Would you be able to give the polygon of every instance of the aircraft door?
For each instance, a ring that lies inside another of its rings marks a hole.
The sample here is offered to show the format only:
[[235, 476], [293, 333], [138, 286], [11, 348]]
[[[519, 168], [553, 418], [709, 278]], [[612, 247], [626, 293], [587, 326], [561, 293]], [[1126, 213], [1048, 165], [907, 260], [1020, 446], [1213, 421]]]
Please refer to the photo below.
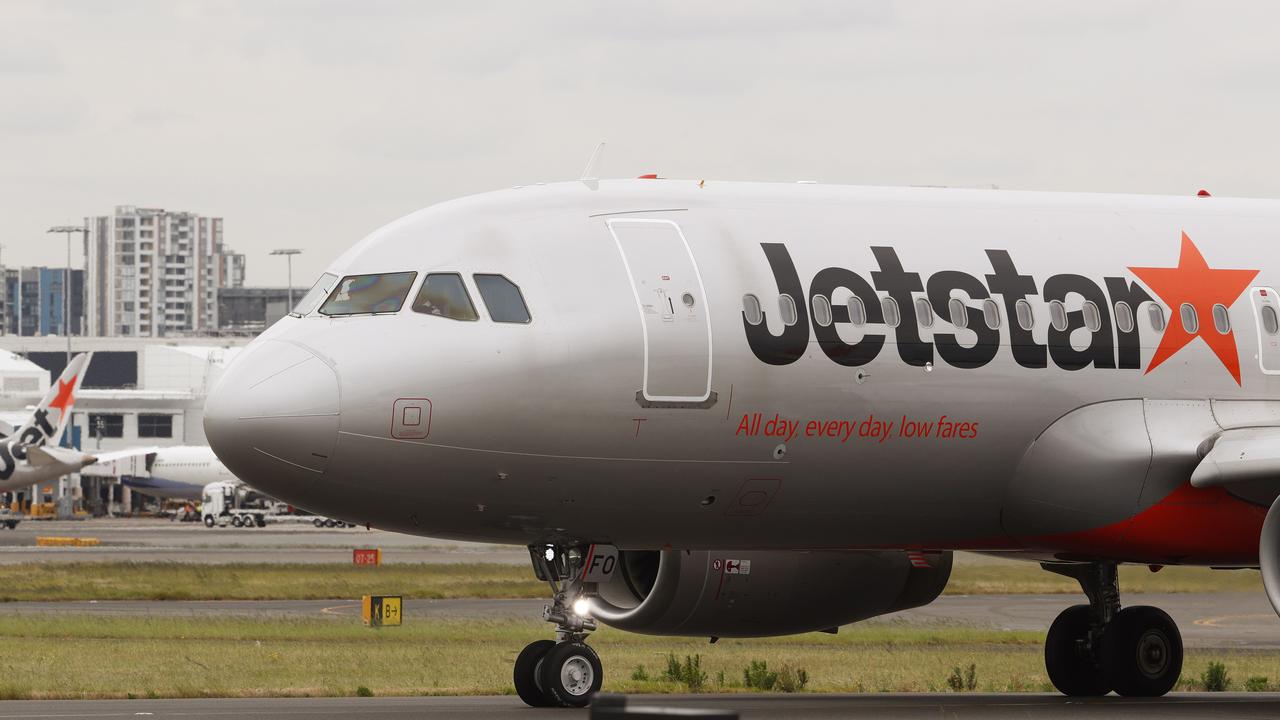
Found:
[[1280, 297], [1273, 288], [1253, 287], [1250, 291], [1250, 297], [1256, 320], [1258, 336], [1258, 356], [1261, 370], [1268, 374], [1280, 374]]
[[672, 221], [653, 219], [614, 219], [607, 222], [621, 255], [639, 312], [643, 337], [644, 360], [641, 390], [644, 401], [685, 403], [707, 401], [711, 396], [712, 355], [710, 319], [705, 292], [694, 256], [679, 226]]

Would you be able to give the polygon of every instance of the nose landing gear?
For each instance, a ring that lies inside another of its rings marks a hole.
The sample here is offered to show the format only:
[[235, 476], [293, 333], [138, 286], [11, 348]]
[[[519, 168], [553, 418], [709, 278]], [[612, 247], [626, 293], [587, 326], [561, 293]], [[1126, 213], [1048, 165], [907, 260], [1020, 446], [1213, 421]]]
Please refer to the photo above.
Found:
[[587, 635], [596, 629], [596, 622], [588, 616], [589, 604], [581, 579], [583, 556], [578, 548], [564, 548], [549, 546], [529, 546], [535, 572], [539, 579], [549, 583], [553, 594], [553, 604], [544, 606], [543, 619], [556, 625], [556, 640], [538, 640], [525, 647], [517, 657], [513, 672], [514, 685], [518, 695], [527, 704], [533, 707], [585, 707], [600, 689], [603, 679], [603, 668], [598, 655], [585, 642]]
[[1077, 579], [1091, 604], [1071, 606], [1060, 614], [1050, 627], [1045, 646], [1045, 663], [1050, 680], [1059, 691], [1070, 696], [1102, 696], [1113, 690], [1122, 696], [1139, 697], [1159, 697], [1171, 691], [1180, 676], [1183, 660], [1183, 646], [1179, 630], [1168, 614], [1155, 607], [1137, 606], [1121, 610], [1116, 563], [1042, 564], [1043, 569]]

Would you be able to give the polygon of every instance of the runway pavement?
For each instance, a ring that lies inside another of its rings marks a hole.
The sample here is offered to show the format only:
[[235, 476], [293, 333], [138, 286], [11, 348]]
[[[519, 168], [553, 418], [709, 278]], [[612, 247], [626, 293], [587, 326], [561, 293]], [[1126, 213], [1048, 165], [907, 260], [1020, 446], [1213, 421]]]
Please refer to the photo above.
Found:
[[[148, 519], [94, 519], [78, 521], [23, 521], [15, 530], [0, 530], [0, 564], [27, 562], [79, 562], [110, 561], [213, 563], [246, 562], [313, 563], [350, 562], [353, 547], [381, 547], [384, 563], [442, 563], [487, 562], [528, 565], [528, 551], [520, 547], [438, 540], [363, 528], [336, 529], [316, 528], [309, 524], [274, 524], [264, 528], [206, 528], [201, 524]], [[95, 537], [102, 543], [97, 547], [36, 547], [37, 536]]]
[[[838, 718], [889, 718], [900, 720], [919, 718], [1028, 718], [1048, 720], [1087, 718], [1214, 718], [1219, 720], [1277, 717], [1280, 713], [1280, 694], [1210, 694], [1190, 693], [1149, 700], [1110, 697], [1080, 701], [1053, 695], [964, 694], [860, 695], [732, 695], [636, 696], [629, 699], [632, 706], [639, 705], [708, 710], [736, 710], [743, 719], [785, 718], [789, 720], [824, 720]], [[529, 709], [512, 696], [490, 697], [247, 699], [100, 701], [9, 701], [0, 703], [0, 720], [130, 718], [199, 720], [210, 719], [264, 720], [285, 717], [359, 718], [363, 720], [398, 720], [421, 717], [460, 718], [483, 720], [494, 718], [587, 718], [589, 710]]]
[[[1168, 611], [1178, 623], [1187, 647], [1221, 649], [1280, 649], [1280, 622], [1262, 593], [1148, 594], [1128, 596], [1130, 604], [1154, 605]], [[293, 617], [325, 617], [337, 620], [355, 620], [361, 611], [357, 600], [337, 600], [301, 601], [116, 601], [84, 602], [22, 602], [0, 603], [0, 614], [45, 614], [54, 613], [110, 615], [193, 616], [225, 615]], [[1012, 630], [1045, 631], [1060, 610], [1079, 601], [1072, 595], [991, 595], [983, 596], [943, 596], [931, 605], [867, 621], [862, 624], [893, 623], [966, 626]], [[428, 621], [434, 618], [539, 618], [544, 599], [496, 600], [405, 600], [405, 622]]]

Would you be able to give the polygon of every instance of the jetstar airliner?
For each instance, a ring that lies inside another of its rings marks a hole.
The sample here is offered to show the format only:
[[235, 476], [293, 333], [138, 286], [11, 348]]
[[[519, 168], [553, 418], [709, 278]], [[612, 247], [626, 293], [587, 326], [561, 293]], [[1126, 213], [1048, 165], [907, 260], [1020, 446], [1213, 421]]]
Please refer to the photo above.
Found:
[[96, 462], [98, 458], [58, 445], [71, 417], [76, 395], [84, 378], [92, 353], [75, 356], [26, 420], [9, 435], [0, 440], [0, 491], [8, 491], [54, 480]]
[[1280, 598], [1280, 522], [1272, 503], [1280, 492], [1280, 202], [1259, 200], [729, 183], [644, 179], [552, 184], [491, 193], [430, 207], [377, 230], [336, 260], [300, 304], [235, 358], [208, 400], [204, 425], [214, 450], [236, 476], [274, 496], [345, 520], [406, 533], [528, 546], [536, 575], [550, 584], [556, 639], [532, 642], [515, 661], [514, 686], [530, 705], [583, 705], [600, 686], [603, 667], [585, 640], [598, 621], [640, 633], [738, 638], [819, 631], [933, 601], [948, 581], [953, 550], [1019, 557], [1078, 580], [1088, 601], [1065, 610], [1049, 629], [1044, 656], [1050, 680], [1068, 695], [1160, 696], [1175, 686], [1184, 660], [1179, 629], [1157, 607], [1121, 607], [1117, 564], [1261, 567], [1269, 597]]
[[139, 448], [122, 451], [88, 453], [59, 445], [71, 417], [76, 398], [93, 354], [85, 353], [74, 357], [24, 423], [8, 435], [0, 435], [0, 493], [16, 490], [51, 481], [99, 462], [107, 462], [132, 455], [154, 452], [157, 448]]

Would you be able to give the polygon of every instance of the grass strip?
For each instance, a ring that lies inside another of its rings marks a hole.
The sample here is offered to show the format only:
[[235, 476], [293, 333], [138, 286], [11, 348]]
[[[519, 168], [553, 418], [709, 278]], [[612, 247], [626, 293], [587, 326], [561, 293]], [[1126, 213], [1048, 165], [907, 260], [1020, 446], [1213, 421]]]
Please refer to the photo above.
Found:
[[[290, 600], [356, 598], [366, 594], [395, 594], [421, 599], [484, 598], [545, 598], [548, 589], [524, 566], [489, 563], [449, 564], [390, 564], [375, 568], [338, 564], [281, 564], [265, 563], [197, 564], [161, 562], [88, 562], [80, 563], [27, 563], [0, 566], [0, 601], [149, 600]], [[1020, 594], [1081, 593], [1075, 581], [1044, 571], [1033, 563], [959, 558], [946, 594]], [[1156, 574], [1141, 566], [1121, 568], [1121, 588], [1127, 593], [1162, 592], [1262, 592], [1257, 571], [1213, 571], [1206, 568], [1169, 567]]]
[[419, 599], [543, 597], [547, 592], [546, 584], [537, 582], [527, 567], [486, 563], [462, 564], [397, 564], [374, 567], [359, 567], [348, 564], [282, 564], [268, 563], [196, 564], [169, 562], [86, 562], [82, 563], [30, 563], [0, 565], [0, 601], [145, 600], [292, 600], [356, 598], [366, 594], [398, 594]]
[[[125, 617], [31, 615], [0, 617], [0, 698], [250, 697], [353, 696], [363, 686], [375, 695], [508, 694], [514, 655], [530, 640], [546, 636], [546, 624], [530, 620], [413, 621], [400, 628], [367, 629], [354, 622], [312, 619]], [[1050, 691], [1043, 668], [1042, 633], [876, 622], [842, 629], [838, 635], [814, 634], [764, 640], [723, 640], [712, 646], [704, 639], [646, 637], [603, 628], [591, 637], [605, 664], [607, 692], [690, 692], [688, 683], [662, 679], [669, 657], [699, 656], [703, 692], [743, 692], [744, 670], [754, 661], [764, 661], [771, 670], [804, 670], [809, 692], [881, 692], [950, 691], [957, 675], [976, 691]], [[1280, 654], [1272, 652], [1190, 651], [1181, 688], [1199, 689], [1199, 675], [1210, 662], [1223, 662], [1237, 690], [1251, 677], [1280, 678]], [[1272, 686], [1254, 679], [1253, 689]]]

